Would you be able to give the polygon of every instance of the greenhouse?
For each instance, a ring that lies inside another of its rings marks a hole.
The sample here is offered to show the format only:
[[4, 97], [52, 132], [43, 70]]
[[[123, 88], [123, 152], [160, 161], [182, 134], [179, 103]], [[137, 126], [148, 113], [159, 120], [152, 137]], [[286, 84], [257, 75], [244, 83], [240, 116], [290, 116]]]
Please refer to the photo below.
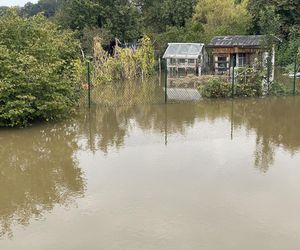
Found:
[[200, 76], [203, 72], [207, 63], [207, 54], [204, 48], [204, 44], [198, 43], [169, 43], [166, 51], [163, 57], [167, 62], [167, 69], [169, 74], [174, 75], [181, 75], [181, 71], [186, 75], [191, 73], [196, 74]]

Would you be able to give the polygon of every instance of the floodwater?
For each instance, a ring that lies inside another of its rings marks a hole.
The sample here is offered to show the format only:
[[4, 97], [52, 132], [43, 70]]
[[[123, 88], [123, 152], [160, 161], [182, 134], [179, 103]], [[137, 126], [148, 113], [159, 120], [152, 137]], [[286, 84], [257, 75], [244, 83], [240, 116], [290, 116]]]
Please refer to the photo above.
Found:
[[114, 250], [147, 250], [250, 249], [299, 249], [300, 239], [300, 97], [292, 97], [204, 101], [193, 103], [106, 108], [100, 107], [82, 111], [79, 115], [67, 121], [53, 124], [36, 125], [26, 129], [0, 129], [0, 249], [51, 250], [87, 249]]

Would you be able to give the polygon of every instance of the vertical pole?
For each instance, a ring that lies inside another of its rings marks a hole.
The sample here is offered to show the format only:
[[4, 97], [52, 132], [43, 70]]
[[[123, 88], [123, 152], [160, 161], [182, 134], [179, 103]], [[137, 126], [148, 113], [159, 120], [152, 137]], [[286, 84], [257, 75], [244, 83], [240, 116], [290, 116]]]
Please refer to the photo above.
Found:
[[273, 83], [275, 79], [275, 45], [273, 45], [272, 48], [272, 54], [271, 67], [272, 71], [271, 76], [271, 82]]
[[167, 105], [165, 105], [165, 146], [169, 145], [168, 144], [168, 112], [167, 108], [168, 109]]
[[88, 105], [90, 109], [91, 106], [91, 85], [90, 70], [90, 61], [87, 61], [87, 74], [88, 90]]
[[233, 101], [235, 100], [232, 100], [231, 103], [231, 140], [233, 140], [234, 128], [234, 122], [233, 118], [234, 112], [234, 106]]
[[167, 68], [168, 66], [166, 62], [165, 71], [165, 86], [164, 87], [165, 91], [164, 95], [165, 94], [164, 98], [165, 102], [166, 105], [167, 102], [167, 89], [168, 85], [167, 87], [168, 83], [167, 85], [168, 77], [168, 69]]
[[271, 71], [270, 67], [271, 61], [271, 57], [270, 53], [271, 53], [269, 49], [267, 60], [267, 86], [268, 96], [270, 92], [270, 69]]
[[162, 70], [161, 65], [161, 59], [159, 56], [159, 62], [158, 60], [159, 66], [159, 77], [161, 77]]
[[234, 91], [235, 79], [235, 60], [233, 55], [232, 60], [232, 85], [231, 96], [233, 99], [234, 95]]
[[297, 49], [295, 49], [294, 62], [294, 71], [293, 86], [293, 95], [296, 95], [296, 75], [297, 71], [296, 73], [297, 69]]

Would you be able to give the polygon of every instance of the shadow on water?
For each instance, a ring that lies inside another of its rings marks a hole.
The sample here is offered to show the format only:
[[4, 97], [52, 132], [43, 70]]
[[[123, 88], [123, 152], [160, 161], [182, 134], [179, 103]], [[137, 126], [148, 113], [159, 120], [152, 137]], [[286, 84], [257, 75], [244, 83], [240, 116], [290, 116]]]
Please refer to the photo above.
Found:
[[12, 228], [14, 224], [24, 225], [28, 225], [31, 219], [38, 219], [42, 218], [44, 213], [53, 209], [55, 205], [59, 204], [68, 207], [75, 203], [76, 198], [83, 196], [84, 192], [85, 182], [82, 176], [82, 171], [78, 166], [73, 154], [78, 150], [77, 141], [77, 126], [73, 124], [56, 124], [52, 125], [19, 130], [1, 130], [0, 133], [0, 231], [0, 237], [13, 237], [13, 232]]

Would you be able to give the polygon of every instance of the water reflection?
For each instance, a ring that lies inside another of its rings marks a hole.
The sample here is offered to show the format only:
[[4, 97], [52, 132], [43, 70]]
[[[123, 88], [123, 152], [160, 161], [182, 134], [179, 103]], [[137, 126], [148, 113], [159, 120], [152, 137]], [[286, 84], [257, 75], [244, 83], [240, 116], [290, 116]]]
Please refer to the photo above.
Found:
[[[12, 236], [12, 228], [14, 224], [27, 225], [32, 218], [41, 218], [46, 211], [50, 211], [57, 205], [70, 206], [80, 197], [84, 195], [85, 187], [84, 173], [80, 167], [81, 159], [78, 152], [102, 152], [109, 155], [111, 149], [122, 150], [131, 136], [143, 136], [150, 139], [154, 135], [162, 139], [161, 142], [169, 146], [172, 135], [181, 135], [185, 136], [189, 133], [195, 133], [195, 127], [201, 131], [202, 127], [210, 128], [204, 131], [208, 142], [216, 131], [225, 146], [235, 142], [238, 135], [246, 138], [250, 135], [255, 138], [255, 147], [250, 158], [256, 168], [265, 174], [274, 163], [275, 157], [280, 148], [294, 155], [300, 148], [300, 116], [298, 110], [300, 103], [300, 97], [281, 97], [279, 98], [245, 99], [241, 100], [213, 100], [194, 103], [187, 103], [164, 105], [147, 105], [111, 107], [94, 107], [90, 110], [85, 110], [71, 121], [63, 123], [38, 126], [29, 129], [15, 130], [0, 130], [0, 237], [5, 235]], [[187, 149], [182, 145], [182, 152]], [[80, 158], [76, 161], [76, 155]]]
[[0, 234], [0, 238], [4, 236], [12, 237], [13, 233], [12, 228], [14, 224], [27, 225], [32, 218], [41, 218], [44, 212], [52, 210], [56, 203], [65, 206], [69, 206], [74, 203], [76, 197], [82, 196], [84, 191], [84, 182], [81, 170], [78, 166], [73, 154], [78, 150], [77, 141], [77, 126], [73, 124], [56, 124], [58, 125], [44, 126], [43, 128], [37, 127], [29, 129], [0, 131]]
[[297, 125], [300, 124], [300, 117], [298, 113], [298, 108], [300, 105], [300, 97], [270, 97], [270, 98], [235, 100], [223, 100], [203, 101], [196, 103], [173, 104], [167, 105], [126, 106], [111, 108], [95, 107], [88, 113], [84, 114], [84, 122], [81, 128], [82, 133], [88, 138], [89, 146], [93, 151], [100, 150], [106, 153], [110, 147], [120, 148], [124, 143], [126, 135], [128, 135], [132, 125], [130, 121], [134, 121], [144, 132], [153, 131], [166, 137], [165, 141], [168, 142], [167, 137], [176, 133], [185, 134], [188, 129], [194, 126], [196, 122], [203, 123], [208, 122], [212, 124], [212, 130], [216, 129], [213, 125], [215, 121], [224, 119], [231, 122], [231, 128], [223, 127], [224, 135], [230, 133], [232, 137], [227, 140], [234, 139], [236, 129], [244, 128], [249, 132], [255, 132], [256, 136], [256, 148], [254, 153], [254, 160], [255, 166], [263, 172], [267, 171], [274, 161], [274, 155], [277, 149], [281, 147], [292, 154], [299, 150], [300, 146], [300, 132]]

